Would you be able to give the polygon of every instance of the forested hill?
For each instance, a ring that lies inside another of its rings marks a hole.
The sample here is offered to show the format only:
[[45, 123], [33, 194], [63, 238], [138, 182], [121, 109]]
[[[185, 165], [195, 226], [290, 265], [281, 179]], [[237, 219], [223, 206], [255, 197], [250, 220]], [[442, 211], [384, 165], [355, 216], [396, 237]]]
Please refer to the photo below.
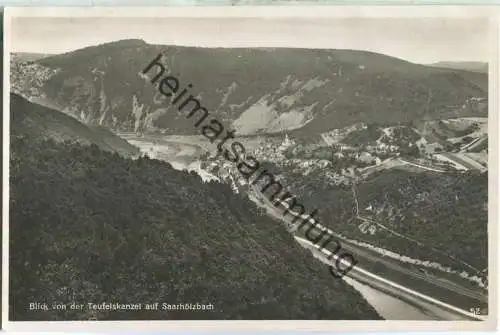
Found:
[[117, 152], [125, 156], [134, 156], [139, 154], [139, 149], [133, 146], [107, 129], [103, 127], [88, 125], [82, 123], [74, 118], [56, 110], [52, 109], [30, 102], [24, 98], [16, 94], [10, 94], [11, 131], [11, 135], [15, 136], [24, 136], [27, 134], [36, 134], [38, 138], [49, 138], [59, 141], [70, 140], [86, 145], [95, 144], [105, 151]]
[[177, 107], [165, 100], [155, 87], [140, 73], [162, 52], [162, 62], [179, 80], [180, 89], [192, 84], [191, 92], [219, 120], [241, 134], [271, 133], [294, 129], [304, 137], [352, 125], [357, 122], [391, 124], [419, 119], [432, 120], [470, 116], [487, 116], [487, 107], [474, 102], [474, 98], [487, 99], [487, 74], [419, 65], [385, 55], [357, 50], [327, 50], [284, 48], [202, 48], [149, 44], [141, 40], [122, 40], [89, 47], [27, 63], [14, 61], [11, 67], [11, 80], [13, 89], [21, 94], [35, 98], [40, 96], [89, 124], [99, 124], [115, 130], [148, 132], [197, 133], [192, 123]]
[[[456, 259], [462, 260], [481, 271], [488, 266], [488, 173], [473, 171], [438, 173], [430, 171], [424, 172], [417, 172], [395, 169], [377, 172], [355, 185], [356, 196], [351, 187], [340, 187], [329, 184], [324, 177], [323, 170], [319, 169], [312, 171], [305, 176], [286, 168], [281, 167], [284, 182], [296, 194], [300, 194], [306, 208], [316, 207], [322, 211], [317, 215], [328, 227], [347, 236], [417, 259], [431, 259], [461, 272], [476, 273]], [[388, 228], [379, 230], [373, 235], [363, 232], [359, 227], [362, 221], [356, 220], [356, 202], [359, 208], [359, 215]], [[423, 243], [426, 247], [410, 242], [406, 239], [395, 236], [390, 231], [399, 233]], [[431, 252], [436, 249], [445, 252], [448, 257]]]
[[[99, 149], [96, 145], [84, 146], [74, 143], [45, 140], [28, 135], [22, 138], [13, 138], [11, 144], [10, 183], [10, 311], [12, 320], [81, 320], [95, 318], [100, 320], [127, 319], [379, 319], [378, 313], [350, 286], [332, 277], [325, 266], [297, 244], [284, 228], [264, 214], [247, 199], [236, 196], [227, 184], [203, 183], [199, 176], [175, 170], [165, 162], [143, 158], [133, 160]], [[108, 302], [129, 303], [213, 303], [215, 311], [75, 311], [29, 311], [29, 302], [68, 303]]]

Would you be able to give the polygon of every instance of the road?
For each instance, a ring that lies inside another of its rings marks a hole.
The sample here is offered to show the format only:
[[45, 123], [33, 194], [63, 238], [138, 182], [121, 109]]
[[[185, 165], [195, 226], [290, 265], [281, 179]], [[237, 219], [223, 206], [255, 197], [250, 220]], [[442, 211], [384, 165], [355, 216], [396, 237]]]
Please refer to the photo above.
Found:
[[466, 156], [466, 153], [442, 153], [440, 154], [444, 156], [450, 160], [454, 161], [454, 162], [460, 166], [461, 166], [466, 170], [474, 170], [485, 171], [488, 169], [474, 160]]
[[[386, 262], [386, 266], [392, 269], [411, 276], [415, 278], [418, 278], [428, 282], [429, 283], [434, 285], [474, 299], [487, 303], [487, 297], [483, 295], [479, 294], [475, 291], [468, 289], [454, 283], [441, 281], [430, 276], [412, 271], [405, 268], [396, 264], [390, 262]], [[372, 257], [370, 257], [367, 253], [366, 257], [371, 259], [375, 261], [381, 262], [382, 261]], [[374, 223], [376, 222], [366, 219], [358, 218], [365, 220], [370, 223]]]
[[460, 150], [460, 152], [466, 152], [472, 150], [476, 147], [480, 145], [486, 140], [488, 139], [488, 136], [486, 134], [485, 136], [479, 137], [471, 142], [463, 146]]
[[430, 171], [438, 172], [442, 173], [446, 172], [446, 171], [429, 167], [428, 167], [418, 164], [410, 162], [407, 161], [400, 158], [398, 160], [404, 164], [405, 164], [417, 167]]
[[[440, 301], [398, 284], [376, 275], [357, 266], [349, 272], [348, 276], [359, 282], [369, 286], [387, 294], [402, 300], [411, 305], [415, 306], [426, 314], [432, 319], [439, 320], [466, 320], [471, 321], [486, 320], [485, 316], [476, 315]], [[314, 256], [323, 262], [328, 265], [332, 265], [336, 259], [335, 254], [330, 261], [327, 257], [332, 254], [327, 250], [319, 251], [317, 247], [309, 241], [302, 238], [296, 237], [296, 240], [302, 245], [312, 251]]]

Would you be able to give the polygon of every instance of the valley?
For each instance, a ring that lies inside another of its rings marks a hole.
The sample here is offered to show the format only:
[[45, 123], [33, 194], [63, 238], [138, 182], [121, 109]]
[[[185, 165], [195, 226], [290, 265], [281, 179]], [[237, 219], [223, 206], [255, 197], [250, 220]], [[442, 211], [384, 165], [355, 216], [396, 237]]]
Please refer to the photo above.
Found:
[[[42, 225], [29, 228], [44, 238], [35, 245], [39, 253], [57, 258], [68, 252], [64, 224], [70, 218], [83, 217], [68, 224], [83, 235], [69, 238], [81, 253], [90, 245], [97, 250], [87, 262], [94, 268], [83, 282], [72, 281], [74, 295], [79, 284], [85, 286], [85, 294], [125, 298], [126, 291], [98, 284], [103, 266], [108, 266], [121, 275], [121, 287], [139, 288], [136, 297], [152, 298], [151, 291], [173, 298], [176, 291], [193, 297], [218, 295], [231, 309], [220, 310], [214, 318], [262, 318], [259, 305], [273, 318], [358, 318], [424, 320], [483, 320], [488, 311], [488, 114], [487, 75], [479, 64], [461, 64], [475, 68], [474, 72], [446, 63], [426, 66], [371, 52], [348, 50], [201, 48], [156, 45], [133, 39], [97, 45], [58, 55], [18, 55], [12, 59], [11, 86], [12, 139], [11, 158], [15, 224], [25, 226], [42, 212]], [[161, 52], [168, 71], [182, 74], [184, 83], [193, 83], [191, 92], [223, 124], [236, 131], [235, 139], [246, 148], [240, 159], [251, 157], [267, 170], [294, 196], [280, 201], [277, 207], [270, 205], [269, 197], [243, 175], [242, 160], [231, 161], [218, 152], [217, 145], [198, 133], [182, 111], [173, 108], [141, 72]], [[328, 229], [359, 262], [341, 281], [327, 275], [325, 260], [330, 250], [313, 248], [289, 217], [282, 218], [285, 210], [302, 219], [290, 199], [299, 199], [306, 208], [319, 210], [314, 236]], [[63, 284], [69, 274], [49, 262], [43, 265], [46, 280]], [[172, 264], [170, 277], [158, 268], [174, 261], [186, 266], [194, 280], [184, 286], [176, 281], [188, 278]], [[142, 273], [141, 262], [149, 269], [144, 278], [126, 284], [125, 264]], [[84, 262], [75, 256], [66, 262], [71, 271], [82, 274]], [[21, 179], [35, 180], [41, 191], [37, 198], [29, 194], [29, 183]], [[35, 255], [24, 253], [14, 264], [22, 271], [22, 259], [33, 265]], [[242, 268], [224, 279], [207, 264], [209, 258], [223, 274]], [[16, 284], [44, 286], [28, 276]], [[128, 258], [118, 265], [112, 262], [115, 254]], [[235, 296], [227, 295], [224, 285], [232, 285]], [[18, 316], [34, 318], [17, 307]], [[50, 193], [64, 205], [49, 201]], [[235, 299], [244, 297], [244, 306], [238, 306]], [[34, 205], [19, 205], [29, 198]], [[104, 314], [101, 319], [123, 316]], [[303, 283], [317, 281], [311, 289]], [[72, 169], [63, 168], [62, 161], [69, 163]], [[348, 305], [354, 312], [340, 310]], [[19, 241], [24, 239], [19, 225]]]
[[[426, 271], [424, 276], [419, 268], [425, 268], [423, 260], [412, 265], [403, 259], [408, 259], [408, 255], [400, 255], [395, 258], [387, 257], [387, 249], [382, 254], [370, 245], [363, 246], [360, 240], [354, 240], [343, 237], [343, 247], [352, 252], [360, 263], [357, 267], [383, 276], [413, 289], [420, 293], [425, 293], [441, 302], [450, 306], [457, 306], [466, 313], [457, 313], [435, 305], [431, 308], [426, 301], [417, 300], [409, 302], [403, 293], [388, 292], [382, 289], [370, 288], [374, 283], [360, 279], [355, 273], [347, 276], [344, 280], [361, 292], [367, 292], [365, 297], [372, 303], [382, 316], [392, 319], [424, 319], [431, 320], [445, 316], [449, 320], [460, 320], [464, 317], [475, 319], [471, 314], [467, 314], [470, 308], [479, 307], [484, 310], [487, 303], [487, 296], [472, 283], [459, 277], [458, 274], [448, 274], [427, 268], [433, 275]], [[216, 150], [205, 142], [204, 149], [200, 149], [203, 144], [203, 138], [195, 136], [153, 136], [149, 138], [147, 136], [137, 137], [122, 134], [129, 142], [134, 143], [142, 142], [140, 146], [144, 153], [153, 158], [169, 161], [173, 167], [181, 170], [196, 171], [205, 180], [220, 180], [214, 174], [207, 178], [207, 172], [201, 169], [199, 164], [192, 165], [193, 161], [199, 161], [203, 152], [210, 153], [207, 149]], [[279, 212], [272, 206], [264, 205], [267, 212], [278, 221], [283, 220], [283, 213]], [[237, 139], [257, 149], [258, 138], [250, 138]], [[258, 191], [249, 193], [254, 195], [250, 197], [258, 204], [263, 205], [260, 201]], [[187, 149], [181, 149], [175, 146], [190, 148], [196, 147], [200, 150], [190, 150], [186, 157]], [[395, 305], [399, 306], [397, 310], [397, 315], [393, 313]], [[295, 236], [305, 238], [299, 231]], [[164, 146], [159, 143], [169, 143], [171, 147]], [[319, 231], [315, 230], [313, 236], [317, 235]], [[429, 259], [428, 264], [437, 259]], [[179, 165], [180, 161], [187, 162]], [[261, 137], [260, 144], [264, 141]], [[370, 224], [371, 220], [365, 221]]]

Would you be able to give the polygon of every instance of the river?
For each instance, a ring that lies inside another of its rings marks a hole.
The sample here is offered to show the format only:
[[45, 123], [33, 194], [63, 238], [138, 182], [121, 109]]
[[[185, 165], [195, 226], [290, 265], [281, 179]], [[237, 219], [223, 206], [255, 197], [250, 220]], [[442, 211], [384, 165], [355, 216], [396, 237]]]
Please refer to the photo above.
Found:
[[[175, 169], [182, 170], [194, 171], [198, 173], [204, 181], [211, 180], [218, 180], [218, 178], [201, 169], [200, 164], [200, 156], [208, 151], [215, 150], [215, 147], [211, 146], [206, 139], [195, 136], [138, 136], [134, 134], [118, 134], [123, 138], [133, 145], [139, 148], [142, 153], [146, 153], [149, 157], [169, 162]], [[432, 313], [429, 309], [425, 310], [380, 291], [351, 278], [345, 277], [342, 279], [348, 284], [355, 288], [376, 310], [385, 320], [432, 320], [447, 319], [452, 319], [451, 317], [442, 315], [441, 313]], [[321, 260], [321, 255], [315, 255], [315, 256]]]
[[210, 174], [201, 168], [200, 156], [207, 151], [207, 147], [202, 147], [202, 144], [198, 144], [198, 138], [194, 136], [187, 136], [183, 141], [177, 136], [139, 136], [127, 133], [118, 135], [127, 140], [131, 144], [139, 148], [142, 154], [146, 154], [151, 158], [165, 161], [172, 165], [173, 169], [192, 171], [197, 172], [204, 181], [219, 180], [216, 176]]
[[342, 279], [362, 294], [364, 298], [368, 301], [383, 318], [387, 320], [439, 320], [438, 317], [398, 299], [361, 283], [351, 278], [344, 276]]

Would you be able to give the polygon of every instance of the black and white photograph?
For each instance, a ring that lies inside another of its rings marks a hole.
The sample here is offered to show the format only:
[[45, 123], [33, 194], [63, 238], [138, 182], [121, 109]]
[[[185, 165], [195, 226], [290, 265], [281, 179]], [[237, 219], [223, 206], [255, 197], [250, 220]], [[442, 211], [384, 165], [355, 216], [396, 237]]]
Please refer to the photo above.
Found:
[[112, 9], [82, 14], [83, 9], [66, 9], [67, 15], [51, 15], [49, 11], [11, 11], [7, 7], [4, 27], [8, 109], [3, 111], [6, 134], [8, 199], [3, 222], [8, 228], [8, 284], [8, 321], [310, 320], [469, 321], [475, 324], [487, 322], [492, 309], [488, 288], [492, 273], [489, 257], [488, 134], [489, 82], [492, 54], [498, 49], [492, 38], [492, 19], [487, 16], [301, 16], [262, 17], [247, 15], [176, 16], [146, 15], [108, 15]]

